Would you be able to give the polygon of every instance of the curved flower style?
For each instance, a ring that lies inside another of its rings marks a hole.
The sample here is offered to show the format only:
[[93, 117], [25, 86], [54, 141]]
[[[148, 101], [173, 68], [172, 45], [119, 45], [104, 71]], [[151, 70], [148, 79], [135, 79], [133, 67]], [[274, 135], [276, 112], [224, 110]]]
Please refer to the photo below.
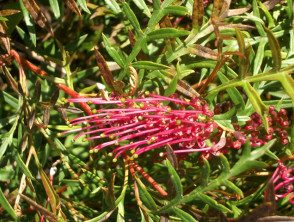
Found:
[[279, 162], [278, 166], [272, 176], [270, 181], [273, 182], [274, 186], [275, 195], [277, 199], [288, 197], [291, 204], [294, 204], [294, 168], [288, 168], [281, 162]]

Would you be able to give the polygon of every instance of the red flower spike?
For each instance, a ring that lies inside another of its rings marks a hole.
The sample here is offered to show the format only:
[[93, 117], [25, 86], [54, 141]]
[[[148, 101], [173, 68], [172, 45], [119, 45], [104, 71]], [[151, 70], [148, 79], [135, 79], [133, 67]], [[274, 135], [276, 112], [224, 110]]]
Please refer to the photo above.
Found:
[[[280, 142], [284, 144], [288, 143], [288, 136], [287, 131], [280, 128], [285, 128], [289, 125], [285, 110], [280, 111], [282, 115], [278, 118], [273, 107], [269, 108], [269, 120], [273, 121], [267, 133], [264, 129], [261, 118], [257, 113], [253, 113], [245, 126], [240, 126], [235, 123], [235, 132], [226, 132], [215, 123], [212, 118], [214, 114], [210, 111], [206, 102], [196, 97], [191, 100], [184, 100], [174, 95], [168, 97], [152, 94], [135, 98], [124, 98], [117, 96], [110, 96], [107, 100], [103, 98], [88, 98], [82, 97], [77, 93], [62, 84], [58, 86], [73, 98], [68, 99], [69, 102], [78, 103], [83, 107], [87, 114], [87, 116], [76, 118], [70, 121], [72, 125], [86, 124], [86, 126], [63, 133], [80, 132], [74, 139], [84, 136], [88, 136], [84, 140], [98, 140], [103, 138], [103, 141], [89, 151], [97, 153], [100, 149], [111, 148], [114, 155], [114, 162], [120, 156], [130, 152], [135, 158], [146, 152], [164, 147], [173, 145], [174, 151], [177, 154], [199, 152], [206, 156], [217, 155], [227, 152], [228, 148], [239, 149], [248, 138], [252, 147], [259, 147], [265, 144], [275, 136], [280, 138]], [[92, 114], [90, 109], [86, 103], [90, 102], [97, 105], [96, 114]], [[164, 105], [168, 102], [170, 106]]]
[[[69, 102], [84, 103], [90, 102], [99, 106], [112, 106], [108, 109], [97, 109], [97, 114], [89, 115], [71, 120], [72, 125], [84, 123], [89, 125], [81, 128], [65, 132], [66, 133], [82, 131], [75, 138], [88, 135], [87, 140], [93, 140], [107, 137], [109, 141], [100, 143], [95, 147], [91, 149], [91, 152], [112, 146], [112, 151], [115, 155], [114, 160], [126, 152], [132, 152], [134, 156], [138, 156], [148, 151], [161, 148], [167, 145], [177, 145], [179, 152], [189, 153], [192, 152], [204, 152], [219, 153], [221, 149], [225, 146], [225, 138], [215, 142], [209, 147], [205, 145], [210, 139], [213, 132], [221, 130], [215, 122], [210, 118], [214, 115], [208, 108], [207, 104], [198, 98], [189, 101], [178, 98], [176, 96], [168, 97], [157, 95], [149, 95], [148, 97], [128, 98], [120, 98], [113, 96], [106, 100], [102, 98], [82, 98], [74, 94], [71, 95], [76, 98], [67, 99]], [[179, 109], [172, 109], [168, 106], [164, 105], [163, 102], [169, 102], [171, 106]]]

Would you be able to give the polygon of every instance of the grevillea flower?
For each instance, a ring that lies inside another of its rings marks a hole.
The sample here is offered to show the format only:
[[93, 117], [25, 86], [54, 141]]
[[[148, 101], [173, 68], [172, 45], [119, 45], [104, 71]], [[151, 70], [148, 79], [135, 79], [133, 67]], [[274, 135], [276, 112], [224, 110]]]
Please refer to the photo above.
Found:
[[[79, 97], [67, 99], [68, 101], [81, 104], [90, 103], [95, 104], [98, 108], [94, 114], [76, 118], [69, 122], [73, 125], [78, 125], [85, 124], [81, 127], [63, 133], [69, 133], [74, 132], [78, 133], [73, 140], [83, 137], [87, 140], [98, 140], [98, 145], [91, 148], [90, 152], [97, 152], [102, 149], [107, 148], [112, 150], [115, 155], [114, 161], [122, 154], [129, 153], [136, 157], [148, 151], [162, 148], [167, 145], [172, 146], [175, 154], [183, 153], [200, 152], [204, 155], [218, 155], [225, 152], [229, 148], [239, 149], [248, 138], [252, 146], [261, 146], [271, 139], [275, 135], [274, 131], [267, 133], [263, 140], [259, 138], [263, 134], [257, 135], [261, 132], [262, 124], [260, 118], [256, 113], [252, 115], [250, 120], [243, 127], [235, 126], [236, 132], [227, 132], [216, 123], [212, 118], [214, 114], [208, 107], [207, 103], [199, 98], [195, 98], [188, 100], [179, 98], [175, 95], [169, 97], [152, 94], [148, 94], [135, 98], [120, 98], [116, 96], [110, 96], [106, 99], [100, 98], [89, 98]], [[285, 123], [286, 114], [279, 121]], [[286, 134], [284, 133], [281, 141], [286, 143], [285, 138]], [[269, 124], [274, 127], [274, 122]]]
[[270, 180], [274, 185], [275, 197], [278, 199], [288, 197], [291, 204], [294, 204], [294, 168], [288, 168], [281, 162], [279, 162], [278, 166], [272, 176]]
[[[203, 100], [196, 98], [189, 100], [183, 100], [176, 97], [177, 96], [168, 97], [150, 94], [148, 97], [143, 96], [136, 98], [123, 98], [111, 97], [107, 100], [100, 98], [72, 98], [67, 100], [70, 102], [79, 103], [86, 102], [95, 104], [102, 109], [95, 110], [95, 114], [77, 118], [70, 121], [72, 125], [85, 124], [83, 127], [65, 132], [66, 133], [75, 132], [79, 132], [74, 139], [81, 137], [88, 136], [84, 139], [91, 140], [99, 140], [104, 141], [92, 148], [90, 152], [96, 152], [104, 148], [110, 147], [115, 155], [115, 159], [119, 156], [127, 152], [133, 153], [135, 157], [148, 151], [161, 148], [167, 145], [174, 145], [175, 153], [203, 152], [215, 154], [226, 145], [224, 133], [216, 142], [211, 142], [210, 138], [219, 128], [217, 124], [212, 120], [213, 112], [210, 111], [207, 104]], [[104, 142], [107, 137], [108, 141]]]

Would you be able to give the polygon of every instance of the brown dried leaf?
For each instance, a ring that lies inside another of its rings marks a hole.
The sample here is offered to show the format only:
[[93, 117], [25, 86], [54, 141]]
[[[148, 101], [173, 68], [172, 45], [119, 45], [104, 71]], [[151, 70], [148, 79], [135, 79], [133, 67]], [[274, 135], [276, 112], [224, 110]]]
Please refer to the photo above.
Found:
[[51, 26], [49, 22], [42, 11], [38, 4], [37, 4], [35, 0], [23, 0], [24, 5], [32, 17], [35, 22], [42, 28], [44, 28], [48, 31], [53, 35], [53, 31]]
[[49, 107], [45, 107], [43, 115], [43, 122], [46, 127], [49, 123], [50, 117], [50, 108]]
[[28, 125], [29, 129], [33, 129], [32, 128], [34, 124], [36, 111], [34, 108], [33, 110], [31, 110], [29, 114]]
[[195, 45], [194, 46], [189, 48], [189, 52], [192, 54], [194, 54], [204, 58], [215, 60], [218, 60], [218, 54], [214, 51], [211, 49], [207, 47], [205, 47], [197, 44]]
[[21, 88], [22, 91], [24, 95], [28, 95], [27, 81], [25, 80], [27, 80], [26, 77], [24, 70], [22, 66], [20, 66], [18, 67], [19, 71], [19, 81]]
[[130, 90], [129, 95], [134, 95], [138, 87], [138, 83], [139, 85], [138, 81], [139, 81], [137, 72], [134, 67], [131, 66], [129, 67], [130, 71], [130, 77], [129, 82], [130, 80], [131, 92]]
[[19, 13], [20, 11], [19, 10], [11, 9], [8, 9], [4, 10], [0, 10], [0, 16], [5, 16], [3, 17], [7, 16]]
[[23, 136], [22, 140], [21, 141], [20, 147], [22, 152], [25, 150], [28, 144], [28, 135], [26, 132]]
[[194, 97], [198, 97], [199, 95], [199, 93], [198, 93], [187, 83], [182, 80], [178, 80], [177, 90], [187, 96], [192, 98]]
[[69, 8], [69, 9], [75, 13], [79, 16], [81, 16], [81, 13], [78, 7], [78, 6], [74, 0], [64, 0], [66, 4]]
[[103, 77], [105, 81], [109, 87], [116, 92], [116, 89], [114, 85], [115, 82], [111, 72], [104, 58], [100, 53], [96, 47], [94, 50], [95, 51], [95, 55], [98, 66]]
[[59, 97], [59, 90], [55, 90], [57, 91], [54, 91], [52, 97], [51, 95], [50, 103], [53, 107], [56, 103]]
[[10, 52], [10, 40], [6, 34], [6, 30], [7, 28], [6, 24], [2, 21], [0, 21], [0, 40], [2, 44], [3, 44], [5, 48], [8, 53]]
[[253, 6], [249, 5], [243, 8], [232, 9], [228, 11], [228, 16], [234, 16], [243, 14], [251, 9], [252, 7]]
[[134, 32], [133, 34], [132, 30], [129, 29], [128, 31], [128, 35], [130, 42], [131, 46], [134, 47], [135, 43], [136, 42]]
[[9, 71], [6, 67], [7, 66], [2, 66], [4, 67], [0, 67], [0, 69], [5, 76], [12, 89], [18, 94], [19, 94], [18, 85], [14, 78], [12, 76]]
[[40, 97], [41, 93], [41, 83], [39, 79], [38, 78], [35, 84], [35, 86], [34, 93], [32, 99], [34, 102], [39, 102]]
[[269, 10], [273, 9], [275, 6], [275, 5], [280, 3], [281, 2], [283, 1], [281, 0], [271, 0], [267, 1], [263, 3], [267, 8]]
[[174, 152], [174, 151], [170, 145], [169, 144], [166, 146], [167, 156], [168, 160], [170, 161], [173, 167], [177, 170], [178, 170], [178, 160]]
[[268, 217], [264, 217], [257, 219], [257, 222], [294, 222], [294, 217], [286, 216], [266, 216]]
[[62, 118], [67, 122], [68, 120], [66, 112], [64, 108], [60, 107], [57, 108], [57, 109], [59, 113], [60, 113]]

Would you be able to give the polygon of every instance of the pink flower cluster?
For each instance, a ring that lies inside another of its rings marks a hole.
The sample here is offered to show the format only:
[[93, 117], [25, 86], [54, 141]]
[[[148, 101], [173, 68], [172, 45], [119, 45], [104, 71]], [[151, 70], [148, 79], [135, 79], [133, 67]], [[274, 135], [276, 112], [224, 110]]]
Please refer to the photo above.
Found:
[[276, 198], [279, 199], [287, 197], [289, 198], [289, 202], [294, 205], [294, 168], [288, 168], [281, 162], [279, 162], [278, 166], [272, 176], [270, 182], [272, 182], [274, 185], [274, 189]]
[[201, 152], [204, 156], [217, 155], [225, 152], [229, 148], [239, 149], [248, 138], [252, 146], [260, 146], [264, 144], [274, 136], [279, 135], [283, 144], [288, 142], [287, 138], [288, 134], [281, 126], [287, 127], [289, 124], [284, 108], [278, 114], [271, 106], [269, 119], [270, 131], [266, 135], [261, 134], [262, 124], [260, 117], [256, 113], [251, 115], [251, 119], [242, 127], [235, 125], [236, 132], [227, 132], [216, 123], [212, 118], [214, 114], [208, 107], [207, 103], [199, 98], [195, 98], [188, 100], [179, 98], [175, 95], [168, 97], [152, 94], [147, 94], [136, 98], [124, 98], [113, 96], [107, 99], [99, 98], [74, 98], [68, 99], [69, 102], [80, 103], [92, 103], [97, 105], [98, 109], [94, 114], [76, 118], [69, 122], [73, 125], [85, 124], [80, 128], [71, 130], [63, 133], [79, 132], [74, 139], [85, 137], [86, 140], [99, 140], [98, 144], [89, 151], [96, 152], [104, 148], [111, 148], [115, 156], [115, 160], [122, 154], [129, 153], [136, 157], [148, 151], [161, 148], [168, 145], [173, 147], [174, 153], [178, 154], [182, 153]]
[[[108, 100], [100, 98], [72, 98], [67, 100], [70, 102], [88, 102], [98, 105], [101, 109], [96, 110], [95, 114], [77, 118], [70, 121], [72, 125], [86, 124], [86, 126], [65, 132], [65, 133], [76, 132], [80, 132], [74, 139], [87, 135], [86, 140], [94, 140], [101, 139], [99, 144], [91, 149], [91, 152], [96, 152], [104, 148], [114, 146], [112, 151], [116, 158], [122, 154], [129, 151], [137, 156], [148, 151], [164, 147], [166, 145], [175, 145], [175, 153], [198, 152], [204, 152], [215, 153], [225, 145], [225, 137], [221, 138], [219, 142], [208, 146], [207, 143], [214, 131], [218, 129], [218, 125], [212, 120], [213, 114], [209, 109], [206, 103], [198, 98], [195, 98], [189, 101], [180, 99], [175, 96], [167, 97], [156, 95], [149, 95], [148, 97], [142, 96], [138, 98], [117, 98], [113, 97]], [[104, 138], [109, 138], [106, 142]]]

